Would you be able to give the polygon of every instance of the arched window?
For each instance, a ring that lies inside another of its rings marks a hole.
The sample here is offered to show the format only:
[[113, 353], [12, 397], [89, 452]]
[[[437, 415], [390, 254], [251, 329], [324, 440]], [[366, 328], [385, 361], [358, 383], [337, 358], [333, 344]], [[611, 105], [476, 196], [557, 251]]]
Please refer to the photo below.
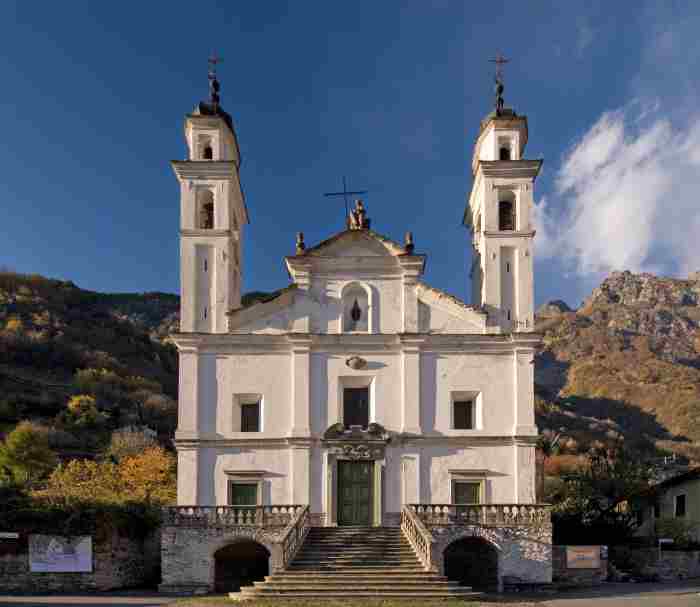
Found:
[[198, 159], [203, 160], [213, 160], [213, 151], [212, 138], [208, 135], [200, 135], [197, 140]]
[[502, 192], [499, 198], [498, 209], [499, 231], [512, 231], [516, 229], [516, 210], [515, 197], [512, 192]]
[[213, 229], [215, 217], [214, 210], [214, 196], [212, 191], [208, 190], [201, 190], [197, 192], [197, 229]]
[[499, 154], [499, 160], [511, 160], [511, 154], [510, 147], [504, 145], [500, 147]]
[[370, 312], [371, 314], [369, 291], [366, 287], [358, 283], [351, 283], [343, 289], [342, 296], [342, 332], [371, 332], [371, 325]]

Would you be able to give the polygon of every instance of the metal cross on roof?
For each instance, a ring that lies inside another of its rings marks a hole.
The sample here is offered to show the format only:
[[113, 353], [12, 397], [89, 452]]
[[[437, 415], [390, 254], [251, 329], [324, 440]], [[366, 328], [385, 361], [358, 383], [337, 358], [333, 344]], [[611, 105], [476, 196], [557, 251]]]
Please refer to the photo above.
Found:
[[502, 67], [511, 60], [506, 58], [499, 52], [495, 58], [488, 61], [496, 64], [496, 80], [501, 82], [503, 74]]
[[343, 196], [345, 204], [345, 217], [347, 218], [349, 215], [349, 209], [348, 196], [355, 195], [360, 195], [365, 194], [369, 191], [365, 190], [361, 191], [349, 191], [347, 188], [346, 178], [343, 177], [343, 192], [334, 192], [324, 193], [324, 196], [328, 197]]
[[208, 72], [208, 76], [210, 80], [216, 79], [216, 65], [224, 60], [215, 53], [212, 54], [208, 59], [209, 68]]

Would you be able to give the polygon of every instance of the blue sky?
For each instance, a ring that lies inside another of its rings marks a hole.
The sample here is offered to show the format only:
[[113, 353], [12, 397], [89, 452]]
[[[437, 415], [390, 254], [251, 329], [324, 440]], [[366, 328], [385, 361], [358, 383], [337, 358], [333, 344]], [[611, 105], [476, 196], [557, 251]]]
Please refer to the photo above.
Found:
[[376, 2], [105, 2], [5, 3], [0, 30], [1, 113], [0, 266], [72, 280], [82, 287], [102, 291], [178, 291], [178, 186], [167, 161], [183, 157], [182, 116], [207, 95], [206, 60], [213, 48], [225, 59], [219, 70], [223, 105], [234, 118], [243, 157], [242, 180], [251, 217], [244, 244], [244, 290], [272, 290], [288, 284], [282, 257], [293, 252], [295, 232], [304, 230], [308, 246], [343, 228], [342, 201], [323, 198], [322, 192], [338, 189], [345, 174], [353, 188], [370, 190], [366, 202], [375, 230], [401, 241], [406, 230], [413, 230], [417, 251], [428, 253], [427, 281], [468, 299], [469, 240], [460, 220], [471, 184], [470, 159], [479, 121], [492, 106], [492, 65], [487, 60], [499, 50], [512, 59], [506, 69], [506, 103], [529, 118], [530, 136], [527, 157], [544, 157], [544, 169], [537, 184], [538, 215], [537, 302], [559, 297], [576, 306], [610, 269], [645, 270], [683, 276], [700, 256], [697, 245], [700, 129], [696, 129], [700, 10], [690, 3], [553, 3], [391, 2]]

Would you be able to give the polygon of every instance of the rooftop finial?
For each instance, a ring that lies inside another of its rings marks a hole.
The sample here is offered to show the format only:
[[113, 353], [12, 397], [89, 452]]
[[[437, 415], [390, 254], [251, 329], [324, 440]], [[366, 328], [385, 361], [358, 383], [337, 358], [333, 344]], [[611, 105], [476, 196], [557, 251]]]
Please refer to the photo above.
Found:
[[496, 64], [495, 84], [495, 89], [496, 99], [495, 103], [496, 109], [496, 114], [500, 115], [504, 107], [503, 92], [504, 92], [503, 75], [502, 66], [509, 62], [509, 59], [505, 58], [499, 51], [495, 59], [488, 60]]
[[208, 75], [210, 94], [210, 101], [215, 111], [218, 108], [220, 100], [219, 91], [221, 87], [217, 78], [216, 69], [217, 64], [222, 62], [224, 60], [215, 53], [208, 58], [209, 69], [208, 70]]

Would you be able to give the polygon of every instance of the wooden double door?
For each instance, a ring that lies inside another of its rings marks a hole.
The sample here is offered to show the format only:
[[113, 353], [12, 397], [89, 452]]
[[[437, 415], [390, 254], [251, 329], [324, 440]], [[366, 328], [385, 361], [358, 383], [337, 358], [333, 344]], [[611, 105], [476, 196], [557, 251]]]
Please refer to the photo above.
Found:
[[372, 486], [374, 461], [360, 461], [338, 460], [338, 525], [353, 526], [368, 526], [372, 524]]

